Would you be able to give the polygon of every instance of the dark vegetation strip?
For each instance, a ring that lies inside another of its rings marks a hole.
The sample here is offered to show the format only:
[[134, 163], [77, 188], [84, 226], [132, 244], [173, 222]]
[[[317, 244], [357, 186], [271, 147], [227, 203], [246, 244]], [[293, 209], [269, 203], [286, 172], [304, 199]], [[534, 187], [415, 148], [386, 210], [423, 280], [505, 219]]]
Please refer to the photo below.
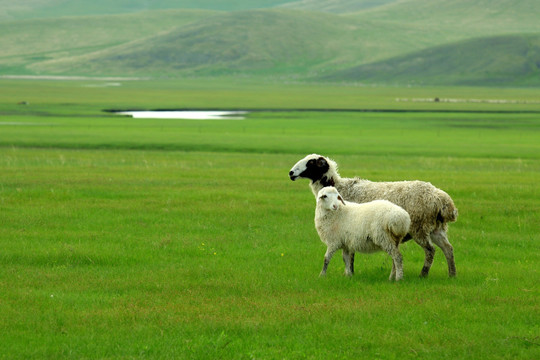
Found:
[[[70, 143], [16, 143], [0, 142], [0, 149], [70, 150], [81, 151], [155, 151], [174, 152], [197, 153], [217, 153], [240, 154], [258, 154], [281, 155], [305, 155], [305, 151], [298, 149], [254, 148], [256, 147], [233, 147], [214, 145], [201, 145], [165, 144], [149, 143], [145, 144], [119, 143], [115, 144], [111, 143], [90, 144]], [[499, 159], [515, 159], [516, 157], [510, 154], [483, 154], [471, 155], [453, 154], [452, 157], [457, 158], [475, 158], [490, 159], [494, 160]], [[332, 153], [336, 155], [352, 155], [350, 154], [376, 156], [381, 154], [379, 152], [366, 150], [359, 152], [332, 150]], [[395, 157], [425, 157], [425, 152], [420, 150], [418, 151], [410, 151], [406, 153], [391, 153]], [[524, 160], [532, 160], [536, 159], [535, 155], [529, 156], [521, 156], [520, 158]], [[429, 156], [432, 157], [447, 157], [444, 155], [436, 153]]]
[[214, 153], [220, 152], [223, 153], [251, 153], [274, 154], [302, 154], [303, 152], [291, 150], [269, 148], [233, 147], [214, 145], [196, 145], [146, 143], [147, 144], [123, 143], [101, 143], [93, 144], [71, 143], [18, 143], [0, 142], [0, 148], [43, 149], [83, 150], [128, 150], [159, 151], [203, 152]]
[[370, 112], [375, 113], [467, 113], [480, 114], [484, 113], [491, 114], [540, 114], [540, 110], [463, 110], [441, 109], [326, 109], [322, 108], [286, 109], [264, 109], [258, 108], [254, 109], [246, 108], [179, 108], [147, 109], [137, 108], [139, 109], [105, 109], [101, 111], [111, 113], [141, 111], [156, 111], [154, 112], [167, 111], [235, 111], [258, 112], [329, 112], [327, 113], [340, 112], [366, 113]]

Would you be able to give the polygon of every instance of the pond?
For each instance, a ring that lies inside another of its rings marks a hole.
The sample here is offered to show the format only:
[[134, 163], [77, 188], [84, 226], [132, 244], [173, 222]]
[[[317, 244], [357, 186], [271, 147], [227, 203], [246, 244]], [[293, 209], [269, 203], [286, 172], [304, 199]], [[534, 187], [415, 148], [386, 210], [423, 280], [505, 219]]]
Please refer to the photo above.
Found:
[[206, 111], [179, 110], [177, 111], [120, 111], [114, 113], [121, 115], [130, 115], [134, 118], [149, 119], [176, 119], [199, 120], [243, 120], [246, 118], [242, 115], [249, 113], [246, 111]]

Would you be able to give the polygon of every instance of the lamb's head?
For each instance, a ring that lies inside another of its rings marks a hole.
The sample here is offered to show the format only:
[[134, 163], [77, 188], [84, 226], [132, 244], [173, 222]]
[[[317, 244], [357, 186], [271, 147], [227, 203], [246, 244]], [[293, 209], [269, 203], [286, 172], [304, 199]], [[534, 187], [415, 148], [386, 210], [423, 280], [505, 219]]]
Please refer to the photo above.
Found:
[[309, 179], [313, 182], [320, 181], [323, 186], [334, 186], [334, 177], [339, 176], [337, 172], [337, 165], [333, 160], [317, 154], [311, 154], [302, 159], [295, 164], [290, 171], [289, 174], [290, 179], [294, 181], [298, 178], [305, 178]]
[[325, 210], [334, 211], [339, 209], [341, 205], [346, 206], [345, 202], [335, 187], [324, 187], [318, 192], [317, 199], [317, 206]]

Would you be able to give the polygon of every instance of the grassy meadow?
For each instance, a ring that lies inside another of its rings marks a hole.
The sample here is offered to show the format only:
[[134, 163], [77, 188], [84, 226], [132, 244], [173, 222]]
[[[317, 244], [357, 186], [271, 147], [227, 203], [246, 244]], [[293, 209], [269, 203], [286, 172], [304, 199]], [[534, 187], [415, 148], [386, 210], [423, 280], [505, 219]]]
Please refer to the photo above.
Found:
[[[0, 79], [0, 359], [131, 359], [140, 358], [213, 359], [534, 359], [540, 357], [539, 261], [540, 100], [534, 90], [467, 88], [391, 88], [243, 83], [221, 80], [156, 81], [88, 80], [58, 81]], [[346, 279], [339, 254], [332, 260], [327, 278], [318, 278], [325, 250], [313, 226], [315, 201], [306, 181], [291, 182], [286, 174], [295, 162], [313, 151], [336, 159], [342, 176], [358, 176], [377, 181], [416, 179], [427, 180], [451, 194], [461, 214], [449, 230], [450, 241], [454, 245], [458, 277], [449, 280], [443, 253], [438, 249], [429, 279], [418, 278], [424, 259], [423, 250], [412, 241], [402, 246], [405, 278], [400, 284], [387, 281], [392, 262], [386, 254], [356, 255], [356, 276]], [[157, 109], [161, 108], [236, 108], [267, 109], [248, 114], [246, 119], [209, 121], [133, 119], [107, 113], [103, 109]], [[411, 112], [274, 111], [270, 109], [399, 109]], [[395, 100], [437, 98], [480, 99], [484, 102], [439, 103]], [[489, 99], [505, 99], [506, 103], [488, 103]]]

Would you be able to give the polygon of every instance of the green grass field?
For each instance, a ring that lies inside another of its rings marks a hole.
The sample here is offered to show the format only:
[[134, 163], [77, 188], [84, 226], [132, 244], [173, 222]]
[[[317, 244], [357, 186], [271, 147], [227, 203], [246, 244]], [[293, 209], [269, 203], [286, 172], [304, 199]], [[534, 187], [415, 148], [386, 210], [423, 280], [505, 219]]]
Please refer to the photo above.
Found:
[[[535, 359], [540, 357], [539, 252], [540, 105], [534, 91], [514, 89], [333, 87], [200, 81], [176, 82], [122, 82], [120, 87], [93, 80], [59, 81], [0, 80], [0, 358], [11, 359], [219, 359]], [[461, 214], [448, 236], [455, 249], [458, 278], [449, 279], [443, 254], [438, 250], [429, 278], [419, 279], [424, 251], [412, 241], [402, 246], [405, 278], [400, 284], [387, 282], [392, 262], [386, 254], [357, 255], [355, 277], [345, 279], [340, 255], [333, 258], [327, 278], [318, 278], [325, 250], [313, 226], [315, 201], [306, 181], [291, 182], [286, 174], [294, 163], [312, 151], [328, 155], [339, 163], [342, 176], [361, 176], [375, 181], [417, 179], [431, 182], [451, 194]], [[392, 109], [454, 111], [389, 113], [357, 112], [253, 112], [243, 121], [144, 120], [121, 117], [101, 111], [113, 108], [169, 108], [173, 107]], [[433, 96], [468, 99], [506, 99], [527, 104], [396, 102], [396, 98], [425, 98]], [[457, 110], [492, 111], [476, 113]]]

